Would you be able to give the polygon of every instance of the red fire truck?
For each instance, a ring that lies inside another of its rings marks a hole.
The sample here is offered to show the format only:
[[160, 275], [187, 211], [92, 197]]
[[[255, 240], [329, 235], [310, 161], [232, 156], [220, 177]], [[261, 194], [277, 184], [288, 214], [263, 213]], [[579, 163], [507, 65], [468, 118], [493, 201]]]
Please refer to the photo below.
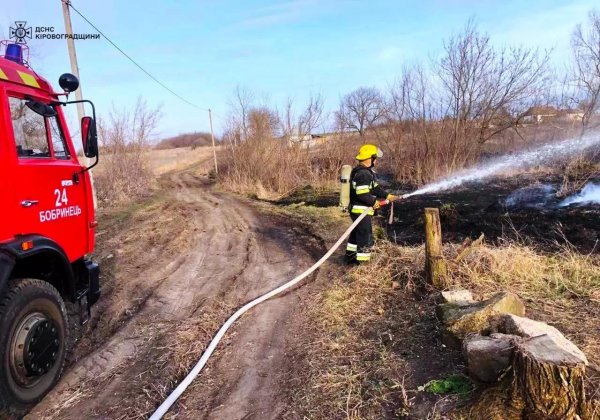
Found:
[[80, 123], [85, 157], [96, 159], [90, 167], [81, 166], [61, 108], [78, 101], [67, 102], [68, 95], [79, 87], [78, 79], [70, 74], [63, 74], [58, 81], [64, 93], [54, 92], [49, 83], [32, 70], [24, 59], [27, 50], [25, 45], [0, 42], [0, 416], [22, 413], [38, 401], [55, 385], [63, 369], [70, 330], [65, 302], [80, 306], [79, 322], [85, 323], [89, 317], [90, 307], [100, 298], [99, 267], [87, 257], [93, 251], [96, 227], [93, 193], [88, 170], [98, 162], [98, 153], [94, 107], [90, 101], [81, 101], [90, 104], [94, 117], [84, 117]]

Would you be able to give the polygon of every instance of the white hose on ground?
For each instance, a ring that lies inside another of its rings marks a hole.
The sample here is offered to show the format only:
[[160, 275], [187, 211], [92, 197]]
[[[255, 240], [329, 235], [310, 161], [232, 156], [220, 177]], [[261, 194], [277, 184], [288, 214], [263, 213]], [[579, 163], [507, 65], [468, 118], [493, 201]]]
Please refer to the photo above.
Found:
[[273, 297], [290, 288], [311, 274], [325, 262], [336, 250], [350, 234], [351, 232], [367, 214], [365, 210], [352, 224], [329, 250], [323, 257], [307, 270], [290, 281], [267, 293], [249, 302], [235, 312], [222, 326], [212, 340], [198, 362], [186, 377], [158, 408], [150, 418], [150, 420], [158, 420], [162, 418], [198, 375], [204, 367], [225, 334], [232, 324], [246, 312], [255, 306]]

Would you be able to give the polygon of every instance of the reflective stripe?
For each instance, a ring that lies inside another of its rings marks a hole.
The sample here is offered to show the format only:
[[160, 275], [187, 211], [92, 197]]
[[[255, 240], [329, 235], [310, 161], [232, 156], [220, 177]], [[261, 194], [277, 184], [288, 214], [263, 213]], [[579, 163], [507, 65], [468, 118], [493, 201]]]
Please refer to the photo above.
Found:
[[353, 182], [353, 186], [355, 190], [357, 195], [368, 193], [370, 192], [370, 185], [358, 185], [358, 186], [354, 183]]
[[0, 79], [7, 80], [9, 80], [5, 73], [1, 70], [3, 69], [0, 69]]
[[369, 209], [368, 212], [369, 215], [374, 215], [374, 211], [372, 208], [363, 206], [358, 206], [354, 205], [352, 208], [351, 213], [356, 214], [361, 214], [367, 209]]
[[371, 254], [369, 253], [357, 253], [356, 258], [357, 261], [369, 261], [370, 259]]
[[356, 244], [352, 244], [348, 243], [346, 249], [348, 251], [355, 251], [357, 250], [357, 246]]

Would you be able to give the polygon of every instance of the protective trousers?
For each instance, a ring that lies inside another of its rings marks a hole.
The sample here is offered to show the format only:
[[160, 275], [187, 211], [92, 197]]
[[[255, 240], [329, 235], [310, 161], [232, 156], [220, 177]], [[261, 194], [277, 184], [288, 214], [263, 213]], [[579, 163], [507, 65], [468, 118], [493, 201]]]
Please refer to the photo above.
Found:
[[[358, 263], [370, 261], [370, 249], [373, 244], [372, 223], [372, 215], [367, 215], [354, 229], [350, 234], [346, 249], [346, 258], [348, 262], [358, 262]], [[352, 213], [351, 212], [350, 216], [353, 222], [361, 215]]]

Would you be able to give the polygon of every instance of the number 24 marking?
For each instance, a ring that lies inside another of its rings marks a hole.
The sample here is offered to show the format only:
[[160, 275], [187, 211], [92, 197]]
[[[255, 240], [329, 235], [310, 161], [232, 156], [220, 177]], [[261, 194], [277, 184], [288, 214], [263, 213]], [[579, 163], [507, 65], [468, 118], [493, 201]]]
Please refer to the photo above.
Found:
[[54, 190], [54, 194], [56, 197], [56, 204], [55, 202], [56, 207], [61, 207], [64, 203], [64, 205], [68, 205], [68, 200], [67, 193], [65, 188], [63, 188], [61, 193], [61, 190], [57, 189]]

